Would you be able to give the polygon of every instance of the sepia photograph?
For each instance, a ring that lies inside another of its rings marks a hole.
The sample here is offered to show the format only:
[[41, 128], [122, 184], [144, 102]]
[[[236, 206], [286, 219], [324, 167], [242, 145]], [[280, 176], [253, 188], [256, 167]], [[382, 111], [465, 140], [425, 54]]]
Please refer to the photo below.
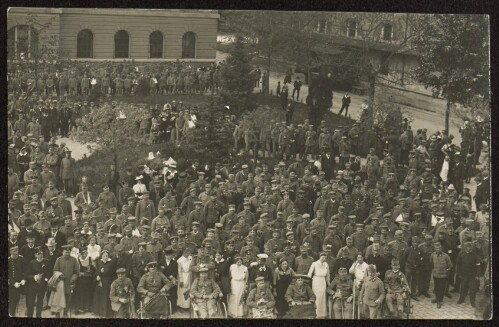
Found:
[[390, 319], [406, 320], [431, 319], [489, 320], [493, 317], [492, 300], [490, 30], [488, 14], [429, 14], [377, 12], [11, 7], [7, 11], [7, 119], [8, 217], [8, 263], [8, 315], [15, 318], [130, 319], [300, 319], [349, 320]]

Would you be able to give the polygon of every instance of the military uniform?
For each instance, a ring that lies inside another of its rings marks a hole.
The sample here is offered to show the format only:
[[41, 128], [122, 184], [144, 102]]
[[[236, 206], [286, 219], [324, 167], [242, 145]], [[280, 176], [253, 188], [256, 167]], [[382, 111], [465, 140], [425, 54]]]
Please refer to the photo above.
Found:
[[[125, 277], [122, 279], [119, 278], [112, 282], [110, 289], [110, 295], [111, 307], [114, 312], [114, 318], [124, 319], [129, 318], [131, 312], [129, 312], [129, 301], [134, 301], [135, 296], [135, 292], [131, 278]], [[124, 301], [125, 303], [119, 302]]]
[[339, 250], [337, 256], [337, 258], [341, 258], [343, 253], [346, 253], [346, 257], [351, 260], [354, 261], [356, 260], [357, 255], [359, 251], [354, 247], [353, 246], [351, 247], [345, 246]]
[[294, 269], [297, 274], [308, 274], [311, 265], [314, 261], [314, 259], [310, 256], [304, 257], [300, 255], [301, 256], [296, 257], [295, 260], [295, 264]]
[[[386, 302], [389, 310], [391, 314], [396, 313], [402, 313], [404, 309], [404, 297], [408, 295], [403, 293], [409, 291], [409, 286], [405, 276], [400, 270], [396, 272], [391, 269], [386, 271], [384, 280], [385, 284], [386, 292]], [[394, 307], [394, 300], [396, 304], [396, 307]]]
[[275, 300], [270, 289], [268, 287], [264, 287], [264, 288], [260, 290], [257, 288], [252, 289], [249, 293], [247, 299], [246, 303], [253, 313], [253, 318], [259, 317], [259, 310], [260, 302], [266, 303], [265, 304], [267, 314], [269, 310], [275, 306]]
[[347, 303], [347, 299], [352, 296], [353, 286], [353, 282], [347, 274], [343, 279], [338, 276], [335, 277], [330, 284], [326, 292], [332, 296], [328, 299], [333, 302], [333, 307], [334, 315], [335, 319], [351, 319], [352, 315], [352, 308], [353, 304], [352, 301], [348, 302]]
[[394, 258], [401, 260], [406, 248], [408, 247], [407, 242], [403, 241], [394, 240], [386, 244], [390, 252]]
[[[21, 284], [25, 279], [25, 274], [26, 264], [24, 258], [20, 255], [15, 259], [10, 256], [8, 259], [8, 283], [9, 289], [8, 293], [9, 303], [9, 315], [14, 318], [16, 315], [17, 308], [21, 293], [21, 288], [24, 286]], [[18, 287], [15, 287], [17, 283]]]
[[[191, 286], [190, 291], [191, 295], [193, 296], [193, 300], [197, 305], [200, 317], [200, 318], [204, 318], [213, 317], [216, 311], [216, 299], [220, 293], [220, 288], [218, 284], [211, 278], [207, 278], [203, 280], [200, 278], [196, 278]], [[204, 296], [208, 296], [209, 298], [204, 298]]]
[[158, 271], [148, 272], [143, 275], [140, 279], [139, 283], [137, 287], [137, 292], [144, 296], [144, 302], [146, 303], [150, 300], [152, 296], [163, 290], [167, 292], [173, 285], [169, 279], [162, 273]]
[[377, 276], [365, 278], [359, 296], [359, 300], [364, 304], [368, 306], [369, 310], [370, 319], [377, 319], [382, 302], [385, 297], [385, 292], [383, 282]]

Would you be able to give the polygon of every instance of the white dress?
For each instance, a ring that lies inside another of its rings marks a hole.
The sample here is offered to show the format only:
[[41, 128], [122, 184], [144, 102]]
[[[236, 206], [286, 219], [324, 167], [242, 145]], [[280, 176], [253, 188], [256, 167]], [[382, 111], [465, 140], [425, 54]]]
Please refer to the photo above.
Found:
[[319, 261], [315, 261], [311, 266], [309, 271], [308, 276], [312, 278], [312, 289], [316, 297], [316, 314], [317, 318], [323, 318], [327, 316], [327, 310], [326, 289], [327, 287], [326, 278], [329, 268], [326, 262], [322, 263]]
[[239, 318], [243, 317], [244, 313], [244, 305], [240, 303], [246, 287], [246, 282], [248, 275], [248, 271], [247, 267], [243, 265], [239, 266], [236, 264], [232, 264], [229, 271], [231, 279], [231, 292], [228, 298], [228, 315], [235, 318]]
[[[190, 308], [190, 298], [185, 299], [184, 293], [190, 290], [191, 282], [191, 273], [189, 269], [190, 265], [191, 265], [192, 257], [190, 256], [187, 258], [183, 256], [177, 260], [178, 266], [178, 284], [177, 305], [182, 308], [186, 309]], [[180, 287], [180, 283], [183, 283], [183, 287]]]

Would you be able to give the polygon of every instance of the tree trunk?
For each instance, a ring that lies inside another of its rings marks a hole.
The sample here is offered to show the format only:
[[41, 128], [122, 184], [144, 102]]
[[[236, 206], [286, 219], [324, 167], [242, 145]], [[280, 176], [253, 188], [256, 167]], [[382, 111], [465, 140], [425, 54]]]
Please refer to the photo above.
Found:
[[368, 126], [372, 126], [373, 125], [374, 117], [374, 108], [375, 92], [376, 76], [374, 73], [370, 72], [368, 74]]
[[450, 111], [452, 105], [452, 101], [449, 99], [448, 98], [445, 114], [445, 130], [447, 133], [448, 135], [449, 131], [449, 127]]

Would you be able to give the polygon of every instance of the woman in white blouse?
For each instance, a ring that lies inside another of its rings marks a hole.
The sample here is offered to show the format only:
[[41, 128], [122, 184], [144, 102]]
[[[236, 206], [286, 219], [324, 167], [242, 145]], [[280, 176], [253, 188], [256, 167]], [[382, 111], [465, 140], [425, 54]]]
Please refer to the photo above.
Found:
[[309, 270], [308, 275], [312, 280], [312, 289], [316, 297], [316, 318], [327, 318], [327, 310], [326, 289], [329, 284], [330, 278], [329, 265], [325, 262], [327, 255], [325, 252], [322, 252], [318, 261], [313, 262]]
[[96, 243], [96, 238], [95, 236], [91, 236], [89, 239], [89, 243], [87, 247], [88, 253], [88, 255], [92, 260], [94, 262], [100, 257], [101, 253], [101, 246], [97, 244]]
[[178, 273], [177, 304], [179, 308], [186, 309], [190, 309], [190, 297], [183, 295], [190, 290], [191, 282], [191, 274], [190, 267], [192, 259], [191, 252], [190, 248], [186, 248], [183, 253], [182, 257], [177, 260], [178, 268]]
[[228, 298], [228, 315], [234, 318], [242, 318], [244, 314], [244, 301], [241, 301], [245, 291], [247, 283], [248, 277], [248, 268], [242, 264], [242, 259], [239, 255], [234, 258], [235, 263], [231, 265], [229, 269], [231, 282], [231, 292]]
[[367, 274], [367, 269], [369, 265], [363, 260], [363, 255], [359, 253], [356, 258], [357, 259], [352, 265], [349, 270], [349, 273], [354, 275], [355, 279], [354, 283], [357, 288], [361, 282]]

